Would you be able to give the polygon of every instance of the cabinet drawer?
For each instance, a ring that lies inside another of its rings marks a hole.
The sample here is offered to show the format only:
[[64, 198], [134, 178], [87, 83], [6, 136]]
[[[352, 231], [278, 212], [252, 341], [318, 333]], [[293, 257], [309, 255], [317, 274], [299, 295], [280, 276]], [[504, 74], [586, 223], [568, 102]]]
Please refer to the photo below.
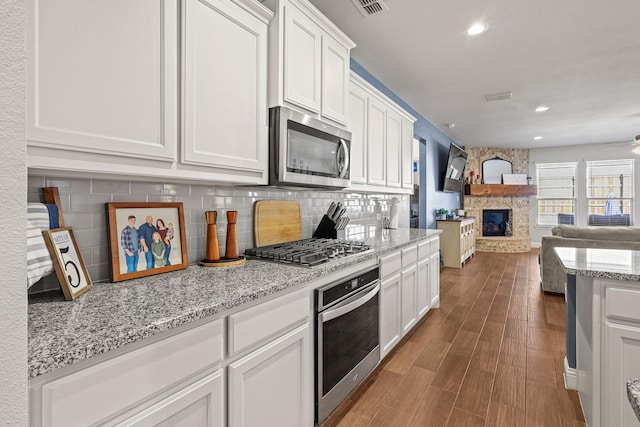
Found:
[[417, 261], [418, 253], [417, 248], [416, 246], [412, 246], [406, 248], [402, 250], [402, 266], [403, 268], [411, 265], [416, 263]]
[[307, 319], [311, 313], [310, 290], [304, 289], [271, 300], [229, 316], [229, 355], [232, 356], [260, 342], [285, 331]]
[[427, 257], [431, 254], [431, 242], [429, 239], [428, 241], [424, 241], [418, 244], [417, 249], [418, 247], [418, 260], [421, 260]]
[[379, 262], [380, 266], [380, 278], [382, 279], [387, 277], [395, 273], [401, 269], [402, 265], [402, 255], [400, 251], [398, 251], [380, 258]]
[[45, 384], [42, 388], [42, 426], [63, 426], [68, 427], [93, 425], [133, 404], [140, 402], [195, 373], [220, 361], [223, 356], [223, 318], [155, 343]]
[[436, 237], [436, 238], [430, 241], [430, 253], [432, 254], [437, 253], [440, 249], [439, 237]]
[[636, 290], [616, 288], [607, 288], [606, 293], [606, 315], [609, 317], [615, 317], [633, 320], [640, 321], [640, 291]]

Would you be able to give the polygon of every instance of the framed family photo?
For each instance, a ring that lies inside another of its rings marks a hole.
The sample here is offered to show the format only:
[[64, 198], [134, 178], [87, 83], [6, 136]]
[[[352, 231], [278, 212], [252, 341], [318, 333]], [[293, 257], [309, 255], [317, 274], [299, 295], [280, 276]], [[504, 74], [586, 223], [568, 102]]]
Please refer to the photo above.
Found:
[[63, 227], [43, 231], [43, 238], [51, 256], [55, 272], [66, 300], [72, 300], [81, 295], [91, 288], [92, 283], [84, 262], [82, 255], [78, 247], [71, 227]]
[[109, 247], [111, 266], [111, 280], [115, 282], [183, 269], [188, 267], [183, 205], [179, 202], [147, 202], [135, 203], [122, 202], [105, 204], [108, 222]]

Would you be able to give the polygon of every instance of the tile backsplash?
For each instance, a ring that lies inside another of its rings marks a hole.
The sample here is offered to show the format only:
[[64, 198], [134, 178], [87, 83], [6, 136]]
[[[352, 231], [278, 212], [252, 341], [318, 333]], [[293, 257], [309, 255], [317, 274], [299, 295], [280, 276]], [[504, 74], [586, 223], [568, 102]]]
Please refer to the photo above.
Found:
[[[239, 253], [253, 246], [253, 202], [266, 199], [293, 200], [300, 202], [302, 215], [302, 238], [310, 237], [332, 201], [339, 201], [347, 206], [347, 215], [354, 224], [375, 222], [375, 201], [380, 203], [383, 216], [389, 217], [390, 200], [394, 197], [399, 198], [399, 227], [409, 227], [409, 195], [355, 193], [344, 191], [330, 191], [299, 189], [294, 190], [263, 186], [232, 186], [196, 184], [184, 184], [77, 178], [61, 178], [53, 176], [29, 175], [28, 180], [28, 202], [41, 202], [42, 187], [51, 186], [59, 187], [65, 225], [73, 227], [74, 233], [93, 282], [109, 281], [109, 262], [107, 226], [105, 203], [114, 202], [183, 202], [189, 264], [195, 264], [205, 256], [206, 231], [205, 211], [216, 210], [221, 255], [225, 252], [226, 230], [226, 210], [238, 210], [237, 229]], [[30, 293], [59, 288], [55, 275], [50, 275], [32, 287]]]

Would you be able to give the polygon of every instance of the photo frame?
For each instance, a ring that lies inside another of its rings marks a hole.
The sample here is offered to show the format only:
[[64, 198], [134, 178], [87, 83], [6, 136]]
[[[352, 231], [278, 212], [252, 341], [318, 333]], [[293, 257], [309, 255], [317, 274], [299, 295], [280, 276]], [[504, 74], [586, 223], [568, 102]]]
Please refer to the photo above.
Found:
[[183, 204], [179, 202], [143, 202], [137, 203], [119, 202], [105, 204], [108, 227], [108, 237], [111, 268], [111, 280], [115, 282], [153, 275], [187, 268], [188, 264]]
[[78, 247], [71, 227], [62, 227], [42, 231], [44, 240], [51, 256], [55, 272], [66, 300], [73, 300], [87, 291], [92, 287], [92, 282], [86, 267], [81, 253]]
[[502, 174], [502, 183], [506, 185], [527, 185], [528, 183], [526, 174]]

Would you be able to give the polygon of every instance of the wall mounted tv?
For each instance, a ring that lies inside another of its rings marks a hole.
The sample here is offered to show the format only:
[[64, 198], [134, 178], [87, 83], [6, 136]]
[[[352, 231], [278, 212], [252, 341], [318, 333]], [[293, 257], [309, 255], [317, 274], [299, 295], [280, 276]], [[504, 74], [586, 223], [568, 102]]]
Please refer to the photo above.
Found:
[[464, 173], [468, 155], [462, 148], [455, 144], [451, 143], [449, 150], [446, 169], [444, 174], [443, 191], [448, 192], [455, 192], [460, 193], [463, 187]]

